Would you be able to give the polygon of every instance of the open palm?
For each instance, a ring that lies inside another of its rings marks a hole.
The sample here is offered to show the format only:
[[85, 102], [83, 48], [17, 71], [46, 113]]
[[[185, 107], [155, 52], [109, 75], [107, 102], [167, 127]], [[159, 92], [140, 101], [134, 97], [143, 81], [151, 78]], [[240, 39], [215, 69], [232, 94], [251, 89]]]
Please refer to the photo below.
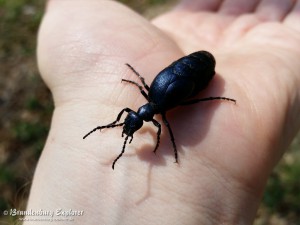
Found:
[[[300, 2], [285, 1], [239, 1], [187, 1], [183, 2], [173, 10], [155, 19], [150, 23], [127, 8], [112, 1], [65, 1], [51, 0], [39, 34], [38, 58], [41, 74], [54, 95], [55, 109], [51, 130], [36, 172], [28, 207], [33, 210], [43, 207], [48, 209], [69, 208], [86, 211], [84, 216], [76, 218], [75, 223], [96, 224], [222, 224], [250, 224], [253, 220], [268, 175], [299, 128], [300, 68], [298, 61], [300, 57], [300, 14]], [[199, 50], [207, 50], [215, 55], [217, 63], [216, 76], [209, 86], [199, 97], [222, 96], [237, 99], [237, 104], [213, 101], [179, 108], [167, 113], [179, 151], [179, 164], [174, 164], [173, 151], [167, 130], [163, 128], [162, 141], [156, 155], [152, 153], [155, 144], [156, 128], [147, 122], [139, 132], [135, 133], [133, 142], [127, 146], [126, 153], [118, 162], [114, 171], [110, 169], [111, 163], [121, 150], [123, 142], [120, 129], [116, 128], [94, 134], [82, 141], [83, 135], [95, 126], [108, 124], [114, 120], [121, 109], [128, 107], [135, 110], [146, 102], [136, 87], [120, 82], [121, 78], [139, 81], [124, 63], [129, 63], [150, 83], [158, 72], [175, 60], [184, 55]]]

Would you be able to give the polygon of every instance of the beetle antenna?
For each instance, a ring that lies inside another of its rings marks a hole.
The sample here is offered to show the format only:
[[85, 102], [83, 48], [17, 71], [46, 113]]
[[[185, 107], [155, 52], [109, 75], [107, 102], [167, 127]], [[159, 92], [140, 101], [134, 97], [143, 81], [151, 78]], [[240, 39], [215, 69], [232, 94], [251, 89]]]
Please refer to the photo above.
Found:
[[123, 126], [124, 124], [125, 123], [122, 123], [118, 124], [110, 124], [103, 126], [99, 126], [95, 128], [85, 135], [83, 138], [84, 139], [92, 133], [96, 131], [96, 130], [100, 130], [106, 128], [113, 128], [119, 126]]
[[[129, 137], [130, 136], [126, 136], [124, 142], [123, 147], [121, 152], [118, 156], [114, 161], [112, 165], [112, 169], [114, 170], [115, 163], [116, 163], [118, 159], [122, 156], [125, 151], [126, 144]], [[131, 135], [131, 139], [132, 141], [132, 137]]]

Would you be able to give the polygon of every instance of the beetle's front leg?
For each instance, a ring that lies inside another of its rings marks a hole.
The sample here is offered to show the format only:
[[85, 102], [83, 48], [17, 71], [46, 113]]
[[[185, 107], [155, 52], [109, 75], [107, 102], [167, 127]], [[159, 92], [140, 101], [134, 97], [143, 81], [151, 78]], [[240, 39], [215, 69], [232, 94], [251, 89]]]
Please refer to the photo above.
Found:
[[156, 146], [153, 152], [156, 153], [157, 148], [158, 149], [160, 142], [161, 127], [160, 123], [154, 119], [150, 120], [152, 121], [154, 125], [158, 128], [157, 135], [157, 141]]
[[83, 138], [84, 139], [92, 133], [96, 131], [96, 130], [100, 130], [106, 128], [112, 128], [117, 126], [121, 126], [125, 124], [123, 123], [115, 124], [120, 120], [123, 113], [125, 112], [130, 113], [128, 112], [133, 111], [129, 108], [124, 108], [118, 115], [116, 120], [111, 123], [107, 125], [102, 126], [98, 126], [85, 135]]

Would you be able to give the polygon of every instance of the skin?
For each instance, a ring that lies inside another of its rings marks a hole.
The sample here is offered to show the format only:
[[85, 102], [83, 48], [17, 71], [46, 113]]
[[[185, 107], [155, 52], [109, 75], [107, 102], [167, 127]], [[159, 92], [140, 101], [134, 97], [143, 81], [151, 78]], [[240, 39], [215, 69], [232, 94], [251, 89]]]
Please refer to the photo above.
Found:
[[[58, 210], [84, 210], [83, 216], [74, 216], [74, 224], [252, 224], [269, 174], [284, 152], [300, 127], [300, 61], [300, 1], [258, 0], [248, 1], [218, 0], [208, 1], [200, 0], [182, 1], [173, 9], [149, 22], [128, 8], [113, 1], [89, 0], [65, 1], [53, 0], [48, 2], [47, 10], [41, 26], [38, 38], [38, 62], [42, 77], [52, 92], [55, 104], [50, 132], [35, 173], [27, 209]], [[134, 110], [147, 102], [136, 87], [129, 84], [120, 82], [122, 78], [138, 81], [137, 77], [124, 65], [129, 62], [150, 84], [159, 71], [180, 57], [198, 50], [207, 50], [214, 54], [217, 64], [215, 77], [207, 89], [197, 97], [222, 96], [237, 99], [237, 104], [225, 101], [213, 101], [177, 108], [166, 114], [172, 127], [179, 152], [179, 164], [174, 163], [174, 154], [167, 129], [163, 126], [160, 146], [155, 156], [152, 152], [156, 142], [156, 127], [147, 122], [134, 136], [133, 142], [127, 146], [124, 156], [116, 163], [115, 170], [111, 170], [111, 164], [122, 148], [121, 128], [108, 129], [94, 133], [86, 139], [81, 139], [87, 132], [99, 125], [105, 125], [115, 120], [118, 113], [126, 106]], [[24, 224], [35, 223], [29, 221]]]

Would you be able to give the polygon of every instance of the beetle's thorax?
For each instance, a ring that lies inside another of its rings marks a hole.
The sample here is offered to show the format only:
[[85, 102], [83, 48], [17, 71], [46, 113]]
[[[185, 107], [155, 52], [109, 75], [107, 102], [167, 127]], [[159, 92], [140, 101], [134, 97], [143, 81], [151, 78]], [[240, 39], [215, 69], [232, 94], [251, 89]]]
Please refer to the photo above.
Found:
[[155, 113], [156, 115], [154, 104], [152, 103], [148, 103], [144, 105], [139, 108], [137, 112], [138, 116], [143, 120], [147, 122], [153, 119], [154, 115]]

